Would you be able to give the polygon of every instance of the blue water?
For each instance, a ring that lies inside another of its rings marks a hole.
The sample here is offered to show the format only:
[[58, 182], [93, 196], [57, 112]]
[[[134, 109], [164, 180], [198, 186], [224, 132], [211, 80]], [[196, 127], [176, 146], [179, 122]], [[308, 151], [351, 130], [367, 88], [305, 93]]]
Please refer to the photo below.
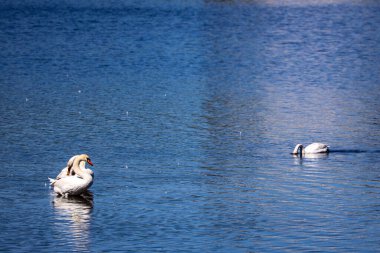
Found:
[[[281, 5], [268, 1], [195, 1], [124, 1], [116, 3], [96, 0], [92, 1], [3, 1], [0, 6], [0, 251], [9, 252], [317, 252], [379, 252], [380, 241], [380, 5], [373, 2], [328, 1], [328, 3], [285, 1]], [[88, 153], [94, 163], [95, 180], [89, 196], [65, 199], [57, 197], [49, 187], [47, 177], [55, 177], [73, 154]], [[297, 143], [307, 144], [321, 141], [330, 145], [332, 153], [317, 157], [293, 157], [290, 153]]]

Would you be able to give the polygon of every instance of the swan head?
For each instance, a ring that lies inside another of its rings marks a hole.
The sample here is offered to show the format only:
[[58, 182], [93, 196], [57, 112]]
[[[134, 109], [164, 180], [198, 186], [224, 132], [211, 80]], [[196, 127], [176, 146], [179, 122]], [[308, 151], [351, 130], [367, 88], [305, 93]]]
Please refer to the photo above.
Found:
[[303, 154], [302, 153], [302, 151], [303, 145], [301, 144], [297, 144], [294, 149], [292, 153], [293, 155], [297, 155], [299, 153]]
[[90, 158], [87, 154], [83, 154], [78, 157], [79, 163], [80, 161], [84, 161], [86, 162], [90, 165], [93, 166], [93, 164]]

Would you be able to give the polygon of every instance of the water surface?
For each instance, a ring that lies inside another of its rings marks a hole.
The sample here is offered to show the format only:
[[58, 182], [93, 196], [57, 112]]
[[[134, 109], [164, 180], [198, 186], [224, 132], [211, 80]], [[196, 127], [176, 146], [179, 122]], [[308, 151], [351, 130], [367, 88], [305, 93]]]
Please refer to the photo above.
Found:
[[[377, 252], [379, 247], [380, 218], [380, 5], [373, 3], [349, 3], [345, 1], [317, 4], [282, 4], [247, 2], [155, 2], [108, 4], [103, 1], [52, 3], [34, 1], [29, 4], [5, 1], [0, 9], [0, 205], [0, 250], [7, 252], [112, 252], [299, 252], [318, 251], [341, 252]], [[73, 154], [88, 153], [93, 160], [96, 177], [89, 196], [64, 199], [56, 197], [48, 187], [47, 176], [54, 177]], [[294, 157], [289, 154], [297, 143], [308, 144], [315, 141], [329, 143], [333, 152], [319, 157]]]

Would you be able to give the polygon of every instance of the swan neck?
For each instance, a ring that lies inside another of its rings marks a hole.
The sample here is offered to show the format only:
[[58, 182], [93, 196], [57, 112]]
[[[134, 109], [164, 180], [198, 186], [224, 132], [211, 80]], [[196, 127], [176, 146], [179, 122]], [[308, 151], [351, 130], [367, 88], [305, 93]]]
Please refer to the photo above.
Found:
[[85, 180], [91, 180], [92, 178], [93, 177], [84, 171], [86, 162], [82, 160], [79, 160], [74, 162], [72, 170], [80, 177], [84, 179]]
[[302, 154], [303, 150], [303, 145], [301, 144], [297, 144], [292, 153], [293, 154], [297, 155], [298, 153]]

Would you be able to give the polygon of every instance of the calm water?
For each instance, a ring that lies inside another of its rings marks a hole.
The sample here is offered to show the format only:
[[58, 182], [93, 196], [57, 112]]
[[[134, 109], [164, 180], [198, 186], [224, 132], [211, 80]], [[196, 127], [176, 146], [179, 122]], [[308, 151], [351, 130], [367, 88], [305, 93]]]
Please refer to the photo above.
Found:
[[[379, 252], [380, 245], [380, 5], [371, 3], [299, 4], [245, 3], [209, 1], [186, 3], [182, 2], [152, 1], [111, 4], [95, 0], [90, 3], [84, 1], [40, 2], [3, 1], [0, 8], [0, 206], [0, 251], [11, 252], [257, 252], [302, 252], [313, 251], [346, 252]], [[56, 197], [48, 187], [47, 176], [54, 177], [73, 154], [88, 153], [94, 162], [95, 182], [91, 189], [92, 197], [63, 199]], [[316, 141], [328, 143], [333, 151], [327, 156], [296, 158], [289, 154], [297, 143], [309, 144]]]

